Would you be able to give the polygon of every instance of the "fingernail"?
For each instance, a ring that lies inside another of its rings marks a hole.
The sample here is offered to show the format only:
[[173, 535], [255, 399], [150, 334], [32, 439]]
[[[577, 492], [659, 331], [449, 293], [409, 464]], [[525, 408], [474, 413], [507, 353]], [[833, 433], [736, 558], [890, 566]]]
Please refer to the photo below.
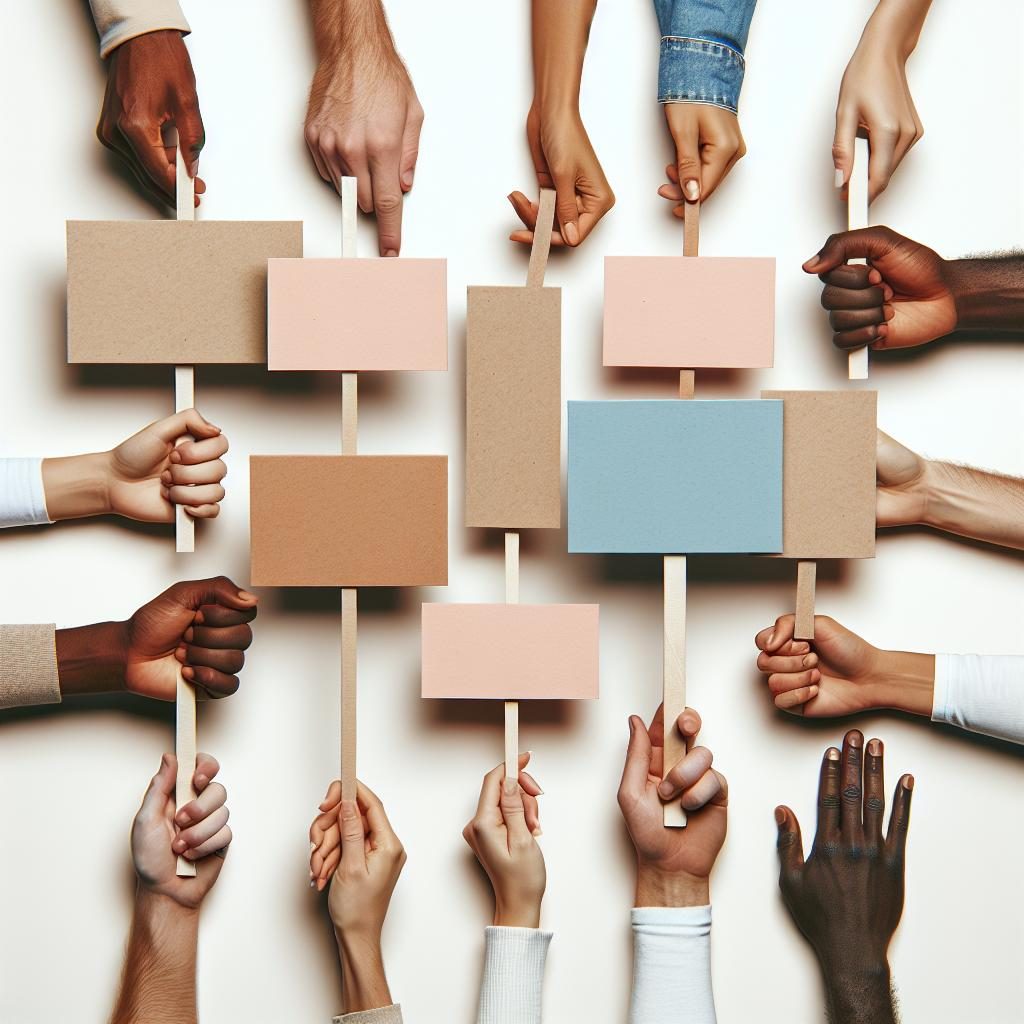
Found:
[[769, 636], [767, 641], [767, 645], [769, 648], [773, 646], [775, 641], [775, 631], [772, 631]]
[[414, 176], [414, 172], [412, 170], [405, 172], [402, 176], [402, 181], [404, 186], [408, 189], [412, 187]]
[[781, 826], [785, 820], [785, 813], [781, 807], [777, 807], [774, 812], [775, 819], [777, 824]]
[[837, 167], [834, 174], [834, 187], [838, 189], [842, 188], [844, 181], [844, 173], [842, 169]]
[[576, 245], [579, 241], [579, 234], [578, 229], [575, 223], [570, 221], [563, 227], [563, 234], [567, 242], [571, 245]]
[[257, 596], [245, 590], [239, 590], [237, 595], [239, 599], [246, 600], [257, 600]]
[[659, 794], [664, 798], [669, 798], [673, 792], [673, 786], [669, 781], [663, 780], [658, 787]]
[[913, 791], [915, 782], [913, 775], [908, 774], [904, 778], [903, 782], [905, 789]]
[[861, 748], [863, 744], [863, 735], [857, 731], [851, 731], [847, 737], [847, 741], [850, 747], [857, 749]]
[[393, 249], [388, 249], [382, 254], [386, 258], [393, 258], [398, 256], [398, 252]]
[[819, 687], [816, 685], [812, 685], [810, 688], [810, 697], [812, 698], [817, 696], [819, 692]]
[[316, 889], [317, 885], [317, 884], [316, 880], [311, 878], [309, 882], [309, 888], [312, 889]]
[[891, 301], [894, 296], [894, 291], [889, 285], [885, 285], [883, 289], [883, 293], [884, 299], [887, 302]]
[[833, 761], [838, 761], [840, 758], [840, 751], [834, 747], [830, 747], [827, 752], [827, 756], [828, 760]]
[[635, 728], [635, 724], [633, 716], [629, 716], [628, 721], [629, 732], [631, 739], [634, 734]]
[[868, 752], [873, 756], [879, 756], [882, 752], [882, 744], [878, 739], [874, 738], [869, 741], [867, 748]]
[[543, 836], [543, 831], [539, 826], [532, 831], [532, 835], [536, 838]]
[[209, 781], [205, 775], [196, 775], [194, 780], [198, 788], [204, 786]]
[[694, 202], [700, 198], [700, 188], [697, 181], [691, 179], [685, 183], [684, 190], [684, 194], [689, 201]]

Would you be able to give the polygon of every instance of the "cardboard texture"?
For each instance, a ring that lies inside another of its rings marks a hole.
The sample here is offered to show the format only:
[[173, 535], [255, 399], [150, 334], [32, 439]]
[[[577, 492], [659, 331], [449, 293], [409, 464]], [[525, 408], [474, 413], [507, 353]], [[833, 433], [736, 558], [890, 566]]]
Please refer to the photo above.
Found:
[[437, 259], [273, 259], [268, 262], [268, 366], [269, 370], [384, 371], [447, 370], [447, 303], [446, 260]]
[[775, 258], [687, 257], [605, 257], [605, 277], [603, 362], [605, 366], [637, 366], [683, 368], [767, 368], [773, 366]]
[[302, 222], [71, 221], [67, 222], [67, 303], [68, 359], [70, 363], [167, 364], [205, 364], [264, 363], [266, 358], [266, 267], [269, 256], [302, 256]]
[[466, 525], [471, 527], [526, 528], [558, 528], [561, 524], [561, 289], [534, 287], [472, 287], [468, 288], [466, 392]]
[[570, 552], [609, 553], [701, 553], [782, 552], [782, 403], [773, 401], [644, 400], [576, 402], [568, 403], [568, 536]]
[[791, 391], [763, 390], [762, 399], [782, 400], [784, 408], [783, 556], [801, 559], [874, 557], [875, 551], [876, 480], [876, 391]]
[[593, 605], [451, 604], [424, 604], [422, 612], [422, 696], [426, 698], [533, 699], [593, 699], [598, 697], [599, 657], [599, 606]]
[[250, 457], [251, 581], [254, 586], [418, 586], [447, 585], [447, 457], [443, 456], [254, 456]]

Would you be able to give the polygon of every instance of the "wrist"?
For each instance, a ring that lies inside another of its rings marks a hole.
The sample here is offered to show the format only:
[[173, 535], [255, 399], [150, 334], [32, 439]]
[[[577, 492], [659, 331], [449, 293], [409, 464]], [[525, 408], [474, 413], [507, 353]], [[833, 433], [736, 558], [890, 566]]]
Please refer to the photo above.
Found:
[[710, 904], [710, 887], [708, 878], [694, 875], [684, 872], [667, 872], [653, 866], [640, 863], [638, 867], [634, 903], [635, 907], [671, 907], [704, 906]]
[[495, 910], [492, 922], [494, 926], [503, 927], [540, 928], [540, 918], [541, 904], [538, 900], [506, 905], [496, 901]]
[[136, 891], [134, 911], [136, 919], [154, 935], [165, 937], [171, 934], [186, 935], [190, 932], [198, 932], [199, 908], [182, 904], [169, 895], [157, 892], [139, 882]]
[[876, 654], [876, 666], [872, 674], [872, 681], [869, 685], [870, 702], [868, 706], [872, 708], [889, 708], [930, 718], [933, 706], [934, 694], [935, 655], [910, 652], [878, 650]]
[[67, 457], [44, 459], [42, 465], [44, 496], [48, 515], [51, 520], [56, 521], [107, 514], [111, 513], [110, 498], [110, 482], [111, 478], [110, 453], [104, 452]]
[[101, 693], [123, 690], [125, 686], [127, 639], [126, 622], [105, 622], [68, 629], [58, 629], [55, 634], [55, 649], [60, 690], [63, 696]]
[[870, 41], [874, 49], [898, 60], [901, 64], [905, 64], [916, 47], [924, 20], [923, 16], [915, 16], [916, 12], [909, 10], [905, 0], [881, 0], [866, 24], [863, 36]]
[[848, 962], [833, 968], [821, 959], [823, 976], [831, 1019], [848, 1024], [888, 1024], [895, 1021], [893, 1009], [891, 974], [887, 958], [883, 955], [852, 964]]
[[339, 930], [336, 925], [335, 932], [341, 966], [345, 1013], [349, 1013], [389, 1006], [392, 1002], [385, 975], [379, 932], [375, 935], [359, 933], [353, 934], [353, 929]]

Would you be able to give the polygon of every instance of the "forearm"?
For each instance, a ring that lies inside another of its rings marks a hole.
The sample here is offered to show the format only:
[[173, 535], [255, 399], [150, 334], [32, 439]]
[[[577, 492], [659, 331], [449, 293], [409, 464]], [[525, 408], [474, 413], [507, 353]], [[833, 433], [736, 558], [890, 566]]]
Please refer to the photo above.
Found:
[[121, 690], [124, 686], [125, 660], [125, 647], [124, 622], [106, 622], [56, 631], [55, 640], [58, 676], [61, 694], [65, 696], [101, 693]]
[[532, 44], [535, 105], [562, 108], [578, 108], [581, 79], [590, 28], [596, 7], [596, 0], [532, 0]]
[[373, 1009], [393, 1005], [385, 973], [379, 937], [364, 937], [346, 936], [336, 930], [336, 937], [342, 971], [344, 1013]]
[[94, 453], [67, 457], [43, 459], [42, 474], [46, 505], [51, 520], [55, 521], [107, 514], [111, 511], [109, 492], [110, 475], [108, 453]]
[[389, 53], [393, 51], [393, 42], [381, 0], [309, 0], [313, 19], [314, 42], [319, 58], [334, 57], [342, 52], [367, 49], [383, 49]]
[[680, 907], [703, 906], [710, 904], [709, 879], [678, 872], [661, 872], [650, 866], [638, 865], [634, 907]]
[[948, 463], [929, 461], [924, 476], [925, 505], [924, 523], [946, 532], [1016, 549], [1024, 549], [1024, 480]]
[[954, 299], [957, 312], [957, 330], [982, 329], [1024, 331], [1024, 254], [1013, 252], [1004, 255], [984, 258], [970, 258], [944, 261], [943, 273]]
[[121, 983], [110, 1024], [194, 1024], [197, 1018], [196, 993], [196, 955], [198, 932], [198, 911], [184, 908], [168, 898], [140, 889], [137, 893]]
[[933, 706], [935, 673], [935, 655], [898, 651], [876, 650], [875, 661], [866, 688], [866, 706], [870, 708], [889, 708], [930, 718]]
[[879, 963], [855, 969], [845, 968], [839, 971], [823, 970], [830, 1024], [897, 1024], [889, 965], [884, 959]]
[[865, 37], [874, 40], [882, 47], [893, 48], [900, 58], [905, 61], [916, 47], [925, 21], [931, 5], [932, 0], [880, 0], [865, 29]]

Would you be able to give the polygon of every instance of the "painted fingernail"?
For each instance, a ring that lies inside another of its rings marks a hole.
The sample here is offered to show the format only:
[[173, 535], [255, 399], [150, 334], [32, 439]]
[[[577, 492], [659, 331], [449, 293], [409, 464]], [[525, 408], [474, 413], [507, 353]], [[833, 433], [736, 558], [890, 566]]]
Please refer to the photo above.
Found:
[[906, 789], [913, 791], [915, 782], [913, 775], [907, 774], [903, 779], [903, 784]]
[[827, 751], [827, 756], [828, 760], [833, 761], [838, 761], [840, 758], [840, 751], [834, 747], [830, 747]]
[[539, 826], [532, 831], [532, 835], [536, 838], [543, 836], [543, 831]]
[[309, 888], [314, 890], [317, 888], [317, 884], [316, 880], [311, 878], [309, 882]]
[[844, 173], [842, 169], [837, 167], [834, 174], [834, 187], [838, 189], [842, 188], [844, 184]]
[[876, 738], [874, 738], [869, 741], [867, 748], [868, 752], [873, 756], [879, 756], [882, 752], [882, 746], [881, 741]]
[[847, 737], [847, 741], [850, 747], [857, 749], [861, 748], [863, 744], [863, 735], [857, 731], [851, 731]]
[[781, 807], [777, 807], [774, 812], [774, 814], [777, 825], [782, 825], [785, 820], [785, 813]]
[[563, 227], [563, 233], [566, 240], [570, 245], [576, 245], [579, 241], [579, 232], [575, 223], [571, 221]]
[[414, 179], [414, 171], [408, 170], [402, 176], [402, 182], [406, 189], [411, 189]]
[[383, 257], [388, 258], [393, 258], [398, 256], [398, 252], [393, 249], [388, 249], [383, 253]]
[[665, 798], [670, 798], [673, 792], [673, 786], [668, 780], [664, 780], [659, 784], [658, 789], [659, 795]]
[[691, 179], [685, 183], [684, 190], [684, 194], [689, 201], [694, 202], [700, 198], [700, 187], [697, 181]]

